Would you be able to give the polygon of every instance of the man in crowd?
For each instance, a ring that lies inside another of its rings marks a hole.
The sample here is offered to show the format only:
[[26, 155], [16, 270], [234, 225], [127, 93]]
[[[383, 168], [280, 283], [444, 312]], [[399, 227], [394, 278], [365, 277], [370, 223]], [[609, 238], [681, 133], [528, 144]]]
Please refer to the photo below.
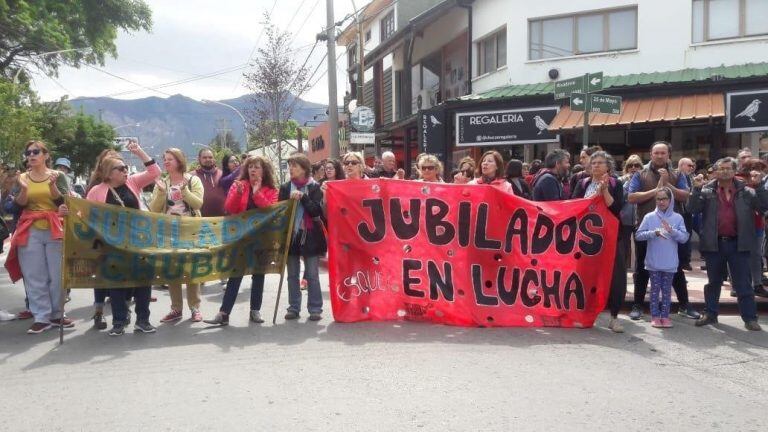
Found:
[[[665, 187], [671, 189], [674, 197], [676, 212], [681, 213], [681, 204], [687, 201], [689, 194], [688, 186], [684, 176], [678, 175], [674, 170], [670, 161], [671, 151], [671, 145], [664, 141], [657, 141], [651, 145], [650, 162], [644, 168], [633, 176], [628, 187], [628, 201], [637, 205], [637, 214], [638, 220], [642, 220], [646, 214], [655, 211], [656, 204], [655, 200], [658, 189]], [[638, 320], [642, 317], [644, 300], [647, 290], [649, 274], [645, 267], [645, 261], [648, 242], [635, 240], [636, 258], [634, 278], [634, 302], [629, 317], [634, 320]], [[681, 267], [679, 266], [672, 283], [679, 303], [678, 313], [683, 316], [697, 320], [701, 315], [691, 307], [688, 300], [687, 282]]]
[[750, 148], [743, 148], [737, 153], [738, 165], [738, 170], [739, 172], [742, 168], [743, 164], [752, 157], [752, 152]]
[[54, 169], [64, 174], [65, 179], [67, 184], [68, 190], [72, 191], [73, 181], [73, 175], [70, 160], [65, 157], [61, 157], [56, 160], [54, 164]]
[[565, 149], [555, 149], [545, 156], [544, 167], [536, 175], [533, 180], [533, 201], [553, 201], [571, 198], [565, 195], [563, 187], [563, 181], [569, 173], [570, 167], [570, 155]]
[[737, 162], [730, 158], [724, 158], [717, 161], [714, 168], [715, 179], [705, 184], [701, 175], [694, 177], [693, 190], [688, 204], [691, 212], [702, 212], [702, 226], [700, 242], [700, 249], [705, 260], [707, 268], [708, 283], [705, 289], [706, 312], [696, 321], [696, 326], [701, 326], [718, 323], [719, 301], [724, 274], [723, 267], [727, 264], [733, 287], [737, 294], [740, 313], [748, 330], [757, 331], [762, 330], [757, 321], [756, 306], [754, 292], [750, 283], [750, 273], [749, 260], [755, 246], [753, 239], [755, 233], [754, 216], [755, 210], [762, 213], [768, 210], [768, 191], [763, 187], [759, 187], [756, 191], [734, 177], [737, 167]]
[[403, 169], [398, 169], [395, 154], [389, 151], [385, 151], [381, 157], [382, 163], [381, 167], [375, 167], [370, 176], [374, 178], [391, 178], [404, 179], [405, 173]]
[[198, 158], [199, 168], [191, 173], [201, 179], [204, 188], [203, 203], [201, 211], [203, 217], [224, 216], [224, 205], [227, 191], [225, 191], [218, 186], [219, 181], [222, 175], [222, 171], [217, 167], [213, 152], [207, 148], [202, 148], [198, 154]]
[[[695, 164], [691, 159], [683, 157], [678, 162], [677, 175], [683, 177], [686, 183], [686, 190], [690, 191], [692, 184], [692, 175], [695, 169]], [[691, 263], [691, 241], [690, 236], [684, 244], [678, 244], [678, 256], [682, 270], [692, 270]], [[681, 211], [686, 229], [690, 233], [692, 232], [693, 220], [693, 215], [688, 211], [686, 203], [681, 203]]]

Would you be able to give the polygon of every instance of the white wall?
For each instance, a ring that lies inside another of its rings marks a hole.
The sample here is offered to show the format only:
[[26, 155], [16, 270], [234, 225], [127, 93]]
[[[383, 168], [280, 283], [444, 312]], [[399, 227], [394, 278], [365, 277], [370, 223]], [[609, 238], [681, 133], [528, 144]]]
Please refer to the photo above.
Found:
[[[725, 42], [698, 44], [691, 44], [692, 14], [692, 0], [535, 0], [476, 0], [473, 9], [473, 40], [477, 41], [505, 25], [507, 29], [507, 66], [494, 73], [477, 77], [477, 61], [475, 48], [473, 91], [479, 93], [502, 85], [548, 82], [547, 72], [554, 67], [560, 70], [560, 79], [582, 75], [589, 72], [601, 71], [610, 76], [705, 67], [768, 61], [768, 37], [758, 37]], [[638, 45], [636, 50], [624, 52], [532, 61], [528, 61], [528, 19], [626, 6], [638, 5]]]
[[424, 58], [429, 56], [460, 35], [468, 28], [467, 10], [460, 8], [454, 8], [453, 10], [428, 26], [423, 32], [423, 36], [417, 37], [413, 51], [412, 64], [417, 64]]

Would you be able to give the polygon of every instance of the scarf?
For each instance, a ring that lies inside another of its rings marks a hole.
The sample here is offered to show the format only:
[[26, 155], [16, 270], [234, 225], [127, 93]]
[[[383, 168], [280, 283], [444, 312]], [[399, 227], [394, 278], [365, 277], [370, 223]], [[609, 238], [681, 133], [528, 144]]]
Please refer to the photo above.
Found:
[[[301, 230], [308, 232], [312, 230], [313, 226], [312, 219], [309, 215], [305, 213], [303, 205], [299, 204], [296, 210], [293, 229], [294, 233], [298, 233]], [[299, 191], [306, 194], [307, 192], [307, 186], [314, 183], [314, 180], [310, 177], [308, 177], [302, 181], [291, 180], [291, 192], [295, 191]]]
[[197, 172], [204, 184], [207, 182], [212, 186], [210, 187], [215, 187], [217, 182], [216, 176], [217, 172], [217, 168], [214, 164], [213, 168], [207, 169], [203, 167], [198, 168]]

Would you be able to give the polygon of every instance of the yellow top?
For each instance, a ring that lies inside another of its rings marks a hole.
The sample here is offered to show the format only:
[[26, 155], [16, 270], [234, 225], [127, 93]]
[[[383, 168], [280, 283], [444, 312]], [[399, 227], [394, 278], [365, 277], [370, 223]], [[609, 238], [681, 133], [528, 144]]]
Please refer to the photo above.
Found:
[[[28, 190], [27, 194], [28, 198], [26, 209], [33, 211], [40, 211], [57, 210], [57, 207], [53, 200], [50, 190], [50, 179], [48, 178], [40, 182], [36, 182], [26, 173], [22, 174], [22, 176], [28, 183]], [[43, 230], [48, 230], [49, 228], [48, 220], [42, 219], [34, 222], [33, 227]]]

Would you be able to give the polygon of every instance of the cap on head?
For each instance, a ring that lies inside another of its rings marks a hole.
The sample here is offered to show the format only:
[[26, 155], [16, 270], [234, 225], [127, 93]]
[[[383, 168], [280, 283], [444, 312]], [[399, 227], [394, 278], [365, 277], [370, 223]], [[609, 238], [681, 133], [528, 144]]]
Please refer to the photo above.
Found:
[[54, 164], [54, 167], [59, 166], [63, 166], [70, 170], [71, 170], [71, 163], [69, 159], [67, 158], [61, 157], [56, 160]]

